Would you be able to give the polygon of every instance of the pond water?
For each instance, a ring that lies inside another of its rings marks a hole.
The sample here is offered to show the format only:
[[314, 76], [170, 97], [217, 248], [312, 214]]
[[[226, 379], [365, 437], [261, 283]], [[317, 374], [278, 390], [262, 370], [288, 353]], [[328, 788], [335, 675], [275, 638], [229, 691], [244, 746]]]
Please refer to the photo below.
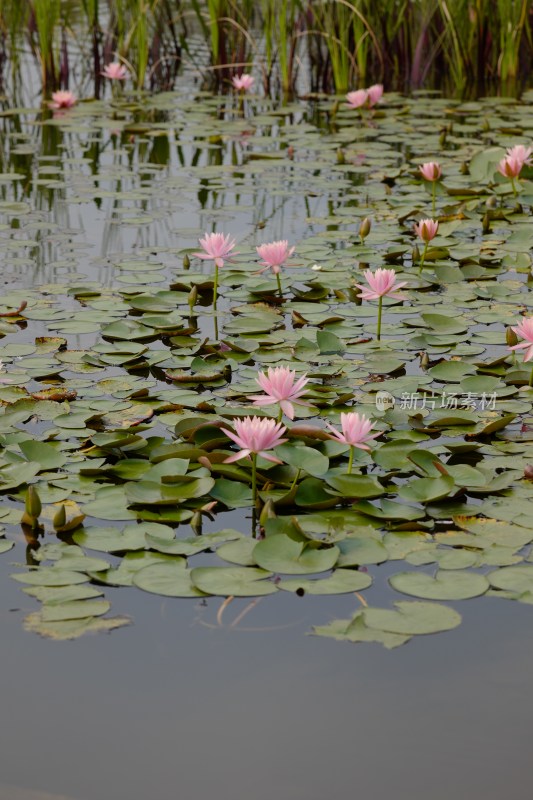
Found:
[[[0, 626], [5, 664], [0, 800], [138, 800], [184, 794], [313, 800], [361, 790], [374, 798], [523, 798], [527, 791], [531, 695], [532, 501], [528, 466], [533, 463], [530, 367], [507, 349], [506, 330], [530, 312], [531, 174], [526, 164], [516, 188], [495, 170], [507, 147], [531, 143], [533, 96], [461, 103], [429, 94], [408, 98], [390, 94], [376, 111], [358, 115], [331, 96], [279, 108], [263, 98], [223, 98], [180, 91], [153, 96], [120, 94], [57, 114], [3, 105], [0, 118], [0, 262], [2, 266], [0, 424]], [[257, 371], [281, 364], [309, 375], [308, 406], [297, 405], [297, 426], [279, 467], [259, 460], [260, 497], [276, 515], [261, 519], [258, 543], [251, 539], [249, 466], [223, 464], [232, 447], [219, 426], [251, 412]], [[372, 417], [381, 435], [371, 455], [358, 450], [348, 475], [346, 447], [320, 436], [326, 422], [339, 425], [339, 413], [357, 409]], [[377, 341], [377, 304], [356, 298], [365, 270], [386, 266], [407, 283], [404, 300], [385, 300], [381, 341]], [[214, 230], [235, 236], [237, 253], [220, 271], [218, 334], [213, 321], [213, 264], [195, 259], [199, 237]], [[255, 246], [283, 238], [297, 249], [281, 273], [282, 299], [273, 274], [261, 273]], [[421, 265], [413, 224], [433, 215], [440, 229]], [[433, 212], [431, 186], [421, 181], [417, 166], [432, 159], [442, 166]], [[372, 218], [371, 233], [362, 241], [358, 230], [364, 217]], [[375, 401], [381, 388], [395, 401], [391, 409]]]

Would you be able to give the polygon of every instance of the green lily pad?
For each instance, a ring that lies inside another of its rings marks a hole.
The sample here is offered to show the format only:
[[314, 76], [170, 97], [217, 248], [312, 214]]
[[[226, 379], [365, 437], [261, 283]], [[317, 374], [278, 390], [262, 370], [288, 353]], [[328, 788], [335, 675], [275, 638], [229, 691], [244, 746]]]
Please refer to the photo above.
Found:
[[253, 552], [254, 559], [258, 565], [266, 570], [288, 574], [309, 574], [327, 571], [335, 565], [339, 556], [339, 547], [318, 548], [313, 543], [298, 542], [283, 534], [269, 536], [262, 541], [258, 542]]
[[408, 635], [424, 635], [453, 629], [461, 623], [461, 615], [454, 610], [440, 604], [411, 601], [399, 601], [394, 603], [396, 611], [371, 607], [364, 610], [364, 621], [368, 627], [392, 633]]
[[475, 573], [463, 571], [446, 570], [437, 572], [435, 576], [420, 572], [403, 572], [393, 575], [389, 580], [391, 587], [402, 593], [426, 599], [441, 600], [456, 600], [467, 599], [484, 594], [489, 587], [489, 583], [484, 576]]
[[169, 597], [196, 597], [205, 595], [193, 583], [191, 579], [191, 571], [186, 568], [186, 560], [177, 557], [171, 562], [165, 562], [153, 564], [143, 568], [133, 574], [133, 584], [144, 591]]
[[286, 591], [316, 595], [342, 594], [362, 591], [367, 588], [372, 584], [372, 578], [366, 573], [348, 569], [335, 569], [332, 575], [328, 578], [315, 580], [301, 579], [295, 579], [283, 580], [278, 583], [278, 588]]
[[199, 567], [191, 570], [191, 576], [195, 586], [203, 592], [210, 594], [224, 596], [251, 597], [272, 594], [277, 592], [277, 585], [265, 579], [271, 576], [271, 572], [261, 569], [250, 567]]

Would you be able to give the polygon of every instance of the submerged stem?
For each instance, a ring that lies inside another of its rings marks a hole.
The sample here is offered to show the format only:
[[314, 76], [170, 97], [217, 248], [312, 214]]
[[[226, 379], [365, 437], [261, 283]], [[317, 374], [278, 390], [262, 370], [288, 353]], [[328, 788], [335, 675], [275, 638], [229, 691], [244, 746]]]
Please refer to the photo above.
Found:
[[378, 308], [377, 331], [377, 340], [379, 341], [381, 337], [381, 328], [382, 316], [383, 298], [381, 295], [379, 298], [378, 304]]

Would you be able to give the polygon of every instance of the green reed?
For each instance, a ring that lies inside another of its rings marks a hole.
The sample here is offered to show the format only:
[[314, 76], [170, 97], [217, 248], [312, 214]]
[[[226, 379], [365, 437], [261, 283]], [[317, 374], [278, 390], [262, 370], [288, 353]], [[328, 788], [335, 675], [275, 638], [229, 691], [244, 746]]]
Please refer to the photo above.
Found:
[[[385, 82], [385, 89], [447, 88], [458, 94], [487, 90], [528, 80], [533, 46], [531, 0], [78, 0], [0, 0], [0, 62], [4, 63], [5, 78], [16, 84], [21, 51], [27, 43], [40, 66], [44, 94], [68, 82], [69, 59], [77, 58], [75, 73], [83, 78], [88, 65], [93, 76], [95, 95], [99, 95], [102, 66], [115, 58], [124, 60], [132, 70], [136, 87], [171, 88], [185, 50], [200, 71], [219, 89], [229, 88], [231, 77], [241, 71], [260, 70], [265, 92], [289, 94], [294, 89], [298, 72], [306, 62], [313, 90], [345, 92], [375, 82]], [[69, 46], [73, 37], [81, 43], [80, 49]]]
[[57, 39], [57, 32], [62, 21], [61, 16], [61, 0], [32, 0], [31, 5], [37, 36], [36, 53], [41, 65], [41, 71], [43, 91], [56, 88], [59, 82], [59, 62]]

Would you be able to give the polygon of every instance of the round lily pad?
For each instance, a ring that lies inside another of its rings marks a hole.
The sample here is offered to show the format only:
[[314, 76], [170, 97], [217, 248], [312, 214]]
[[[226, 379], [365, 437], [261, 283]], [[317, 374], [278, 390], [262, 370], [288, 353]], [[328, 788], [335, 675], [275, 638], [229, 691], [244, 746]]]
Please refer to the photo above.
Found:
[[417, 597], [438, 600], [458, 600], [471, 598], [484, 594], [489, 587], [489, 582], [484, 576], [476, 573], [461, 571], [448, 570], [437, 572], [435, 576], [420, 572], [402, 572], [389, 577], [389, 583], [395, 589], [403, 593]]

